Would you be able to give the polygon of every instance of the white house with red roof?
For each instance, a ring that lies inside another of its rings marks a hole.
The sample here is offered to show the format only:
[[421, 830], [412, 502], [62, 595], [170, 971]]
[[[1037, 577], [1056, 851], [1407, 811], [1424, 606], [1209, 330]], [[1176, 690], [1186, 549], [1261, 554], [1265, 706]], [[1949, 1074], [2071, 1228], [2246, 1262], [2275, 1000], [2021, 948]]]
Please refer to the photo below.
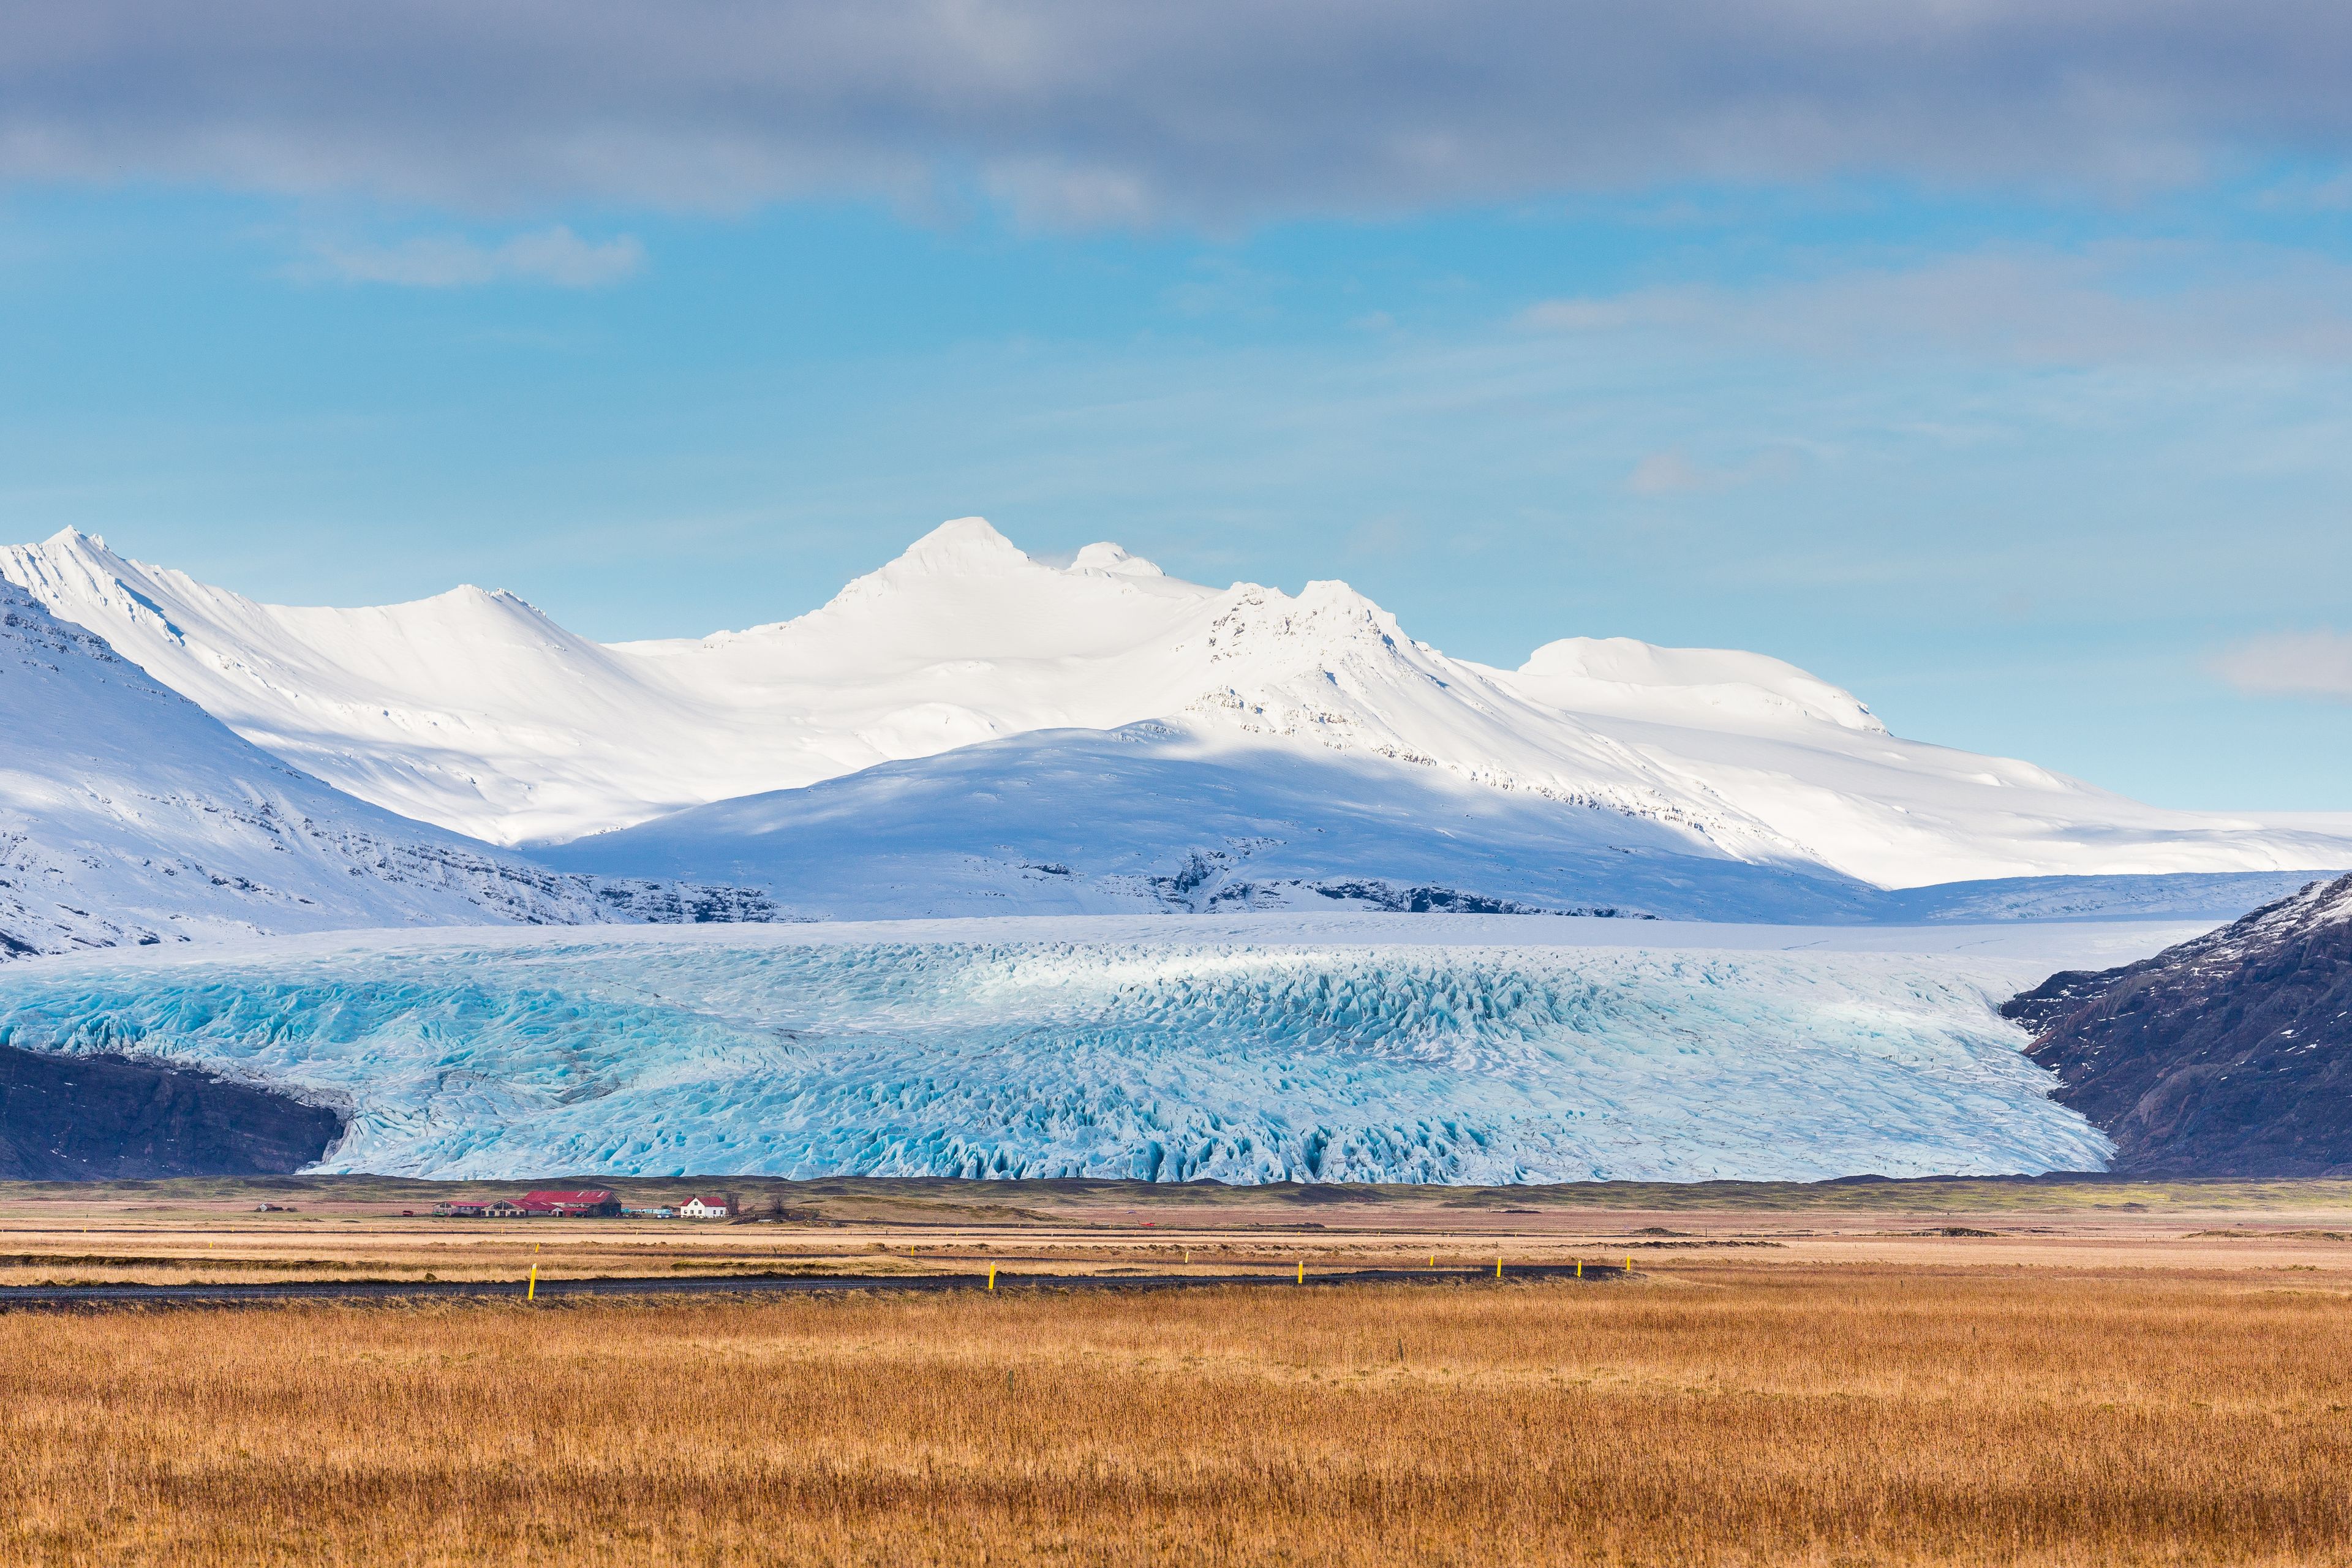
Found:
[[730, 1216], [736, 1210], [731, 1195], [709, 1194], [690, 1197], [677, 1207], [679, 1217], [695, 1218], [723, 1218]]

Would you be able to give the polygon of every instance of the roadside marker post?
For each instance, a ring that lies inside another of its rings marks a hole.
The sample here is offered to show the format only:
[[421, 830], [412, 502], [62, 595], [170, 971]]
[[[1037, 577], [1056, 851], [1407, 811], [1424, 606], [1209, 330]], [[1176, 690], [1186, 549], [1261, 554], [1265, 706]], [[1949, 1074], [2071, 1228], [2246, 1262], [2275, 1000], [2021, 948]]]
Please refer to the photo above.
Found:
[[1630, 1279], [1633, 1273], [1632, 1264], [1633, 1260], [1629, 1254], [1624, 1258], [1623, 1272], [1625, 1277]]
[[1302, 1258], [1297, 1265], [1297, 1283], [1302, 1285], [1304, 1281], [1304, 1263]]
[[1580, 1281], [1583, 1276], [1583, 1264], [1580, 1258], [1576, 1263], [1576, 1279]]
[[1503, 1277], [1503, 1259], [1498, 1256], [1496, 1266], [1495, 1278], [1499, 1281]]
[[986, 1289], [990, 1291], [994, 1290], [997, 1270], [997, 1266], [992, 1262], [989, 1266]]
[[527, 1288], [527, 1302], [535, 1302], [536, 1271], [535, 1261], [530, 1267]]

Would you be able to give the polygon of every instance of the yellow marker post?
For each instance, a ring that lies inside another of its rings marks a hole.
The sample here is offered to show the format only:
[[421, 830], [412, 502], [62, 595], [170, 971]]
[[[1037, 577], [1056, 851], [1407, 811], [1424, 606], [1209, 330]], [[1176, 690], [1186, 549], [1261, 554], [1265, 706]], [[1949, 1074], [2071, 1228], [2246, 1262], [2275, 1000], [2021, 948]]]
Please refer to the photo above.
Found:
[[536, 1266], [535, 1261], [530, 1267], [527, 1289], [527, 1301], [535, 1301], [536, 1272]]
[[1632, 1265], [1633, 1261], [1630, 1255], [1625, 1256], [1623, 1270], [1626, 1277], [1630, 1279], [1633, 1272]]
[[1580, 1280], [1582, 1279], [1583, 1269], [1582, 1262], [1580, 1258], [1576, 1263], [1576, 1278]]
[[1303, 1285], [1304, 1276], [1304, 1264], [1302, 1258], [1297, 1265], [1297, 1283]]
[[997, 1266], [992, 1263], [989, 1266], [986, 1289], [991, 1291], [994, 1290], [997, 1269]]
[[1499, 1281], [1503, 1276], [1503, 1261], [1499, 1255], [1496, 1261], [1495, 1277]]

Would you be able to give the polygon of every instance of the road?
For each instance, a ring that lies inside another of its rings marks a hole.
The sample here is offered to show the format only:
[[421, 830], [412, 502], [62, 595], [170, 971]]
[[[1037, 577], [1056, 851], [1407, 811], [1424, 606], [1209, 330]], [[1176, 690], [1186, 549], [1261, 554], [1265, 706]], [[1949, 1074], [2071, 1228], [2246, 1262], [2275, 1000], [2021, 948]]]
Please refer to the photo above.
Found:
[[[231, 1306], [256, 1302], [510, 1299], [526, 1297], [524, 1281], [328, 1281], [171, 1285], [90, 1284], [0, 1287], [0, 1310], [29, 1307], [131, 1305]], [[981, 1274], [797, 1276], [771, 1274], [692, 1277], [600, 1278], [538, 1280], [535, 1297], [542, 1301], [596, 1296], [805, 1295], [853, 1292], [982, 1290], [989, 1288], [988, 1277]], [[1000, 1291], [1070, 1290], [1160, 1291], [1241, 1286], [1299, 1288], [1372, 1284], [1496, 1283], [1491, 1268], [1308, 1270], [1302, 1282], [1295, 1271], [1208, 1275], [995, 1275], [994, 1289]], [[1598, 1281], [1629, 1278], [1622, 1265], [1586, 1263], [1580, 1273], [1574, 1266], [1505, 1267], [1502, 1281]]]

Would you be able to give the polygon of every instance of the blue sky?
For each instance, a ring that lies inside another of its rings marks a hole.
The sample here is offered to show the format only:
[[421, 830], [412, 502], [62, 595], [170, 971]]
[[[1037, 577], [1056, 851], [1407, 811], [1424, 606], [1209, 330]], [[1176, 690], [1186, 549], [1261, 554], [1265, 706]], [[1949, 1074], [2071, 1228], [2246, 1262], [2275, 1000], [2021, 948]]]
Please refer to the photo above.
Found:
[[387, 4], [364, 48], [271, 0], [230, 6], [210, 29], [111, 0], [0, 65], [0, 531], [21, 540], [75, 524], [132, 553], [276, 601], [356, 603], [418, 596], [465, 580], [517, 590], [575, 628], [607, 639], [697, 633], [799, 614], [943, 518], [980, 512], [1036, 553], [1109, 537], [1197, 580], [1348, 578], [1447, 651], [1510, 665], [1549, 637], [1585, 633], [1767, 650], [1853, 688], [1906, 735], [2031, 758], [2154, 801], [2206, 807], [2352, 810], [2352, 25], [2323, 6], [2074, 7], [2066, 27], [2006, 5], [1691, 5], [1717, 29], [1647, 30], [1602, 6], [1201, 8], [1198, 24], [1109, 5], [904, 5], [875, 33], [799, 6], [512, 5], [473, 23], [443, 7]]

